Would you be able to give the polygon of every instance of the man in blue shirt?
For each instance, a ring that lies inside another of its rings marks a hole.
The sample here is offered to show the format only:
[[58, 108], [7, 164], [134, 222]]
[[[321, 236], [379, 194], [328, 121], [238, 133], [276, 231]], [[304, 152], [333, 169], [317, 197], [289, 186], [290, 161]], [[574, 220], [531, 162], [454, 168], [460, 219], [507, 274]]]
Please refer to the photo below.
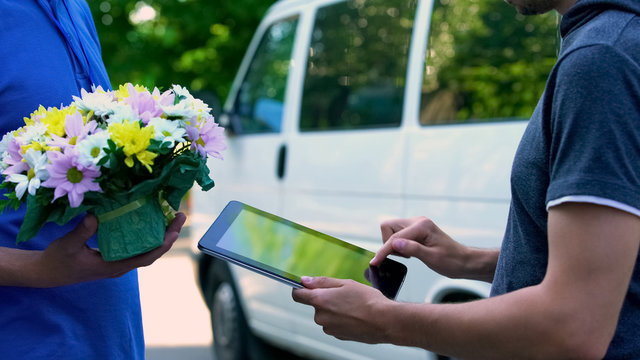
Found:
[[[167, 251], [176, 239], [185, 217], [181, 213], [167, 229], [164, 245], [146, 254], [118, 262], [106, 262], [86, 244], [95, 247], [96, 218], [90, 216], [79, 218], [64, 226], [47, 224], [35, 239], [16, 245], [15, 239], [25, 211], [24, 207], [16, 211], [6, 210], [0, 217], [0, 358], [8, 359], [144, 359], [144, 344], [136, 267], [150, 264]], [[73, 95], [79, 95], [82, 88], [90, 91], [92, 84], [108, 89], [110, 85], [101, 57], [101, 52], [94, 24], [86, 2], [82, 0], [0, 0], [0, 119], [0, 135], [15, 129], [40, 105], [57, 107], [70, 104]]]
[[418, 258], [435, 271], [448, 277], [493, 281], [491, 298], [463, 304], [403, 304], [390, 301], [375, 289], [349, 281], [325, 278], [304, 278], [305, 289], [293, 290], [294, 300], [316, 307], [316, 320], [326, 332], [339, 338], [374, 343], [386, 342], [419, 347], [460, 358], [501, 359], [539, 358], [544, 359], [640, 359], [640, 0], [506, 0], [524, 14], [542, 13], [555, 9], [563, 15], [559, 30], [563, 40], [558, 60], [550, 75], [543, 95], [529, 122], [515, 157], [511, 176], [512, 200], [504, 239], [501, 250], [472, 249], [457, 243], [427, 218], [399, 219], [382, 224], [383, 246], [371, 263], [377, 264], [390, 253]]

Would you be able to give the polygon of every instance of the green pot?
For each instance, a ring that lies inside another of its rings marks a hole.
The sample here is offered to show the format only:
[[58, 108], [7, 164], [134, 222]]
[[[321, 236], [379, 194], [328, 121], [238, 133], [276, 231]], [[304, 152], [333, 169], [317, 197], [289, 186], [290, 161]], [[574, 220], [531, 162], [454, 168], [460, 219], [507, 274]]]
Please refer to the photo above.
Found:
[[105, 199], [103, 204], [94, 210], [98, 220], [98, 247], [104, 260], [109, 261], [116, 261], [132, 257], [152, 250], [163, 244], [165, 231], [165, 218], [157, 196], [150, 196], [132, 201], [117, 201], [110, 199]]

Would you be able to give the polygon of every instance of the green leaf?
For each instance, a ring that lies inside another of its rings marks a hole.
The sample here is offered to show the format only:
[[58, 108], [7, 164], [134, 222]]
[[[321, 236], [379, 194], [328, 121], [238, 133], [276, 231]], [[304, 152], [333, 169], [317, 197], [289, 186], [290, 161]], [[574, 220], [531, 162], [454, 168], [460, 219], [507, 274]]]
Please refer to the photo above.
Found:
[[26, 241], [36, 236], [51, 214], [55, 212], [55, 207], [51, 204], [43, 206], [39, 203], [35, 196], [28, 195], [26, 200], [27, 206], [27, 210], [24, 217], [16, 239], [16, 244]]
[[108, 148], [105, 148], [106, 151], [113, 152], [117, 151], [117, 147], [114, 141], [110, 139], [107, 139]]
[[12, 209], [16, 210], [21, 206], [22, 202], [17, 197], [15, 190], [15, 184], [11, 182], [4, 182], [0, 185], [0, 189], [5, 189], [5, 193], [1, 194], [7, 199], [0, 199], [0, 213], [4, 212], [7, 207], [14, 208]]
[[0, 202], [0, 213], [3, 213], [8, 207], [14, 209], [12, 210], [16, 210], [22, 205], [21, 201], [16, 198], [17, 199], [1, 199]]
[[147, 148], [147, 150], [156, 153], [158, 153], [160, 148], [161, 148], [162, 142], [158, 140], [152, 139], [150, 140], [150, 144]]

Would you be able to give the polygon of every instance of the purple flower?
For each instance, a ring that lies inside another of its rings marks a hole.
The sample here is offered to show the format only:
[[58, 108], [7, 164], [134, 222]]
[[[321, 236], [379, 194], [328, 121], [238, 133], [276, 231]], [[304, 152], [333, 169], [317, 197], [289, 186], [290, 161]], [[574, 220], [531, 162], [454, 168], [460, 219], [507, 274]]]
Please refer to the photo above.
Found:
[[45, 187], [54, 188], [54, 197], [52, 202], [61, 197], [67, 195], [71, 207], [78, 207], [84, 199], [84, 194], [88, 191], [92, 191], [103, 192], [99, 184], [93, 181], [101, 174], [97, 167], [93, 165], [85, 166], [79, 163], [77, 154], [72, 148], [67, 148], [63, 153], [56, 151], [48, 151], [47, 155], [51, 163], [47, 168], [50, 178], [41, 184]]
[[191, 147], [192, 151], [194, 149], [199, 152], [201, 156], [206, 158], [207, 154], [217, 158], [222, 159], [221, 152], [227, 148], [224, 135], [224, 128], [218, 126], [213, 117], [204, 118], [199, 127], [188, 126], [186, 130], [189, 137], [192, 142]]
[[8, 141], [7, 148], [6, 156], [3, 160], [8, 166], [2, 173], [5, 175], [15, 174], [19, 174], [29, 170], [28, 164], [23, 160], [23, 156], [21, 150], [21, 145], [19, 141], [15, 138]]
[[129, 96], [124, 99], [125, 103], [131, 106], [131, 107], [138, 115], [142, 120], [145, 125], [154, 117], [158, 117], [163, 114], [162, 106], [166, 106], [172, 104], [174, 100], [174, 96], [172, 92], [168, 91], [162, 94], [161, 95], [157, 87], [152, 94], [147, 91], [138, 92], [132, 84], [127, 84]]
[[164, 106], [168, 106], [174, 104], [175, 96], [174, 92], [170, 90], [165, 91], [164, 93], [160, 94], [160, 90], [158, 88], [154, 88], [154, 90], [152, 93], [153, 97], [157, 100], [160, 105]]
[[51, 146], [57, 146], [64, 149], [69, 146], [74, 146], [96, 130], [97, 126], [97, 122], [92, 120], [85, 124], [84, 119], [80, 113], [78, 111], [72, 115], [67, 115], [65, 122], [65, 131], [66, 137], [61, 137], [51, 133], [52, 140], [47, 144]]

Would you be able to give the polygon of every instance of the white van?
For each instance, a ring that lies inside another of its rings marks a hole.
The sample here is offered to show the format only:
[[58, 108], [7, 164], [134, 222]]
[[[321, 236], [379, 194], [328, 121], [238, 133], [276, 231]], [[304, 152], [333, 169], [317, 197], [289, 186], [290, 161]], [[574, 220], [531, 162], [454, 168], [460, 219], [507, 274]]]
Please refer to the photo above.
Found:
[[[477, 247], [500, 247], [510, 199], [509, 176], [513, 154], [555, 59], [558, 44], [556, 16], [524, 17], [500, 0], [281, 0], [271, 7], [258, 28], [239, 70], [219, 120], [228, 128], [228, 147], [223, 160], [210, 163], [216, 187], [208, 192], [193, 191], [191, 199], [190, 231], [196, 242], [229, 200], [238, 200], [376, 252], [381, 245], [380, 223], [387, 219], [425, 215], [460, 242]], [[309, 359], [445, 359], [417, 348], [344, 342], [326, 335], [314, 321], [313, 308], [292, 302], [290, 287], [208, 256], [199, 257], [199, 275], [205, 301], [211, 307], [216, 360], [266, 358], [257, 345], [262, 340]], [[466, 301], [489, 296], [489, 283], [443, 278], [415, 259], [400, 259], [410, 269], [397, 301], [436, 303]]]

